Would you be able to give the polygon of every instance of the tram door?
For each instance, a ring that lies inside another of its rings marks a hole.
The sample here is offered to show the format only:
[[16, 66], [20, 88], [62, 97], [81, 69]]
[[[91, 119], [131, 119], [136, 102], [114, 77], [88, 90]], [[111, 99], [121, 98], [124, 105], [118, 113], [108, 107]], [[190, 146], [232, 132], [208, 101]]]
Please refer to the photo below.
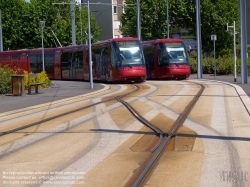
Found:
[[100, 75], [101, 80], [102, 80], [106, 81], [106, 77], [108, 62], [108, 48], [106, 47], [102, 49], [100, 58], [100, 62], [101, 68], [100, 66], [100, 71], [101, 77]]
[[71, 79], [75, 79], [76, 77], [76, 62], [74, 53], [71, 53], [71, 58], [69, 60], [69, 78]]
[[69, 52], [67, 52], [62, 54], [62, 78], [65, 79], [75, 79], [76, 77], [76, 66], [75, 53]]
[[54, 66], [54, 77], [55, 79], [59, 79], [63, 78], [61, 76], [61, 63], [60, 65], [61, 59], [61, 51], [59, 50], [57, 51], [55, 51]]

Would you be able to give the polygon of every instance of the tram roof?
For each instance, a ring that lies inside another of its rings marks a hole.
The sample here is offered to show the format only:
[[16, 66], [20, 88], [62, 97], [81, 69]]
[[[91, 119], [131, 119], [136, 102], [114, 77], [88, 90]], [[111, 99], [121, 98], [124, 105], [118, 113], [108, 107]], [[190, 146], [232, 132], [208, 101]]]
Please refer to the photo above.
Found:
[[146, 41], [142, 41], [143, 44], [148, 44], [152, 43], [157, 44], [161, 42], [167, 43], [178, 42], [183, 42], [183, 40], [182, 39], [170, 38], [164, 38], [162, 39], [158, 39]]

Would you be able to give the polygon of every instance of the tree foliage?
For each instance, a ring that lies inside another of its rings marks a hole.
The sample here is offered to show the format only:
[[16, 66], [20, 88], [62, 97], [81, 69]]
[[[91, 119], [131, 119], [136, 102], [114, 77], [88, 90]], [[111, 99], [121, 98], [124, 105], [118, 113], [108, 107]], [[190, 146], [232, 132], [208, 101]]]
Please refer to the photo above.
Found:
[[[3, 40], [3, 44], [4, 50], [13, 49], [33, 48], [37, 48], [41, 47], [41, 29], [39, 26], [39, 21], [45, 21], [45, 26], [43, 30], [44, 40], [44, 47], [55, 47], [59, 45], [51, 30], [53, 30], [58, 39], [63, 46], [72, 45], [72, 37], [71, 30], [72, 32], [71, 15], [71, 9], [69, 4], [70, 0], [30, 0], [30, 3], [25, 2], [25, 0], [0, 0], [0, 9], [2, 13], [2, 22]], [[75, 6], [76, 40], [76, 44], [86, 43], [87, 37], [84, 31], [87, 31], [88, 27], [87, 19], [88, 19], [86, 7]], [[97, 41], [96, 37], [99, 35], [100, 31], [99, 27], [98, 27], [94, 16], [91, 15], [91, 30], [93, 37], [93, 42]], [[65, 4], [52, 4], [55, 3], [61, 3], [65, 1]]]
[[[201, 0], [200, 3], [201, 28], [202, 50], [205, 52], [209, 52], [213, 51], [213, 43], [211, 40], [211, 35], [216, 33], [217, 37], [216, 46], [218, 55], [223, 48], [233, 48], [233, 35], [231, 34], [231, 30], [227, 31], [223, 27], [228, 23], [232, 26], [234, 21], [236, 21], [237, 30], [239, 33], [239, 9], [238, 0]], [[166, 0], [141, 0], [140, 4], [141, 26], [141, 36], [143, 40], [162, 38], [166, 37], [167, 24], [166, 17]], [[169, 18], [170, 30], [176, 27], [190, 29], [194, 36], [196, 36], [196, 0], [168, 0], [169, 8]], [[136, 7], [126, 6], [125, 10], [121, 17], [121, 21], [122, 25], [121, 30], [123, 35], [133, 36], [137, 37], [137, 18]], [[126, 4], [136, 4], [136, 0], [126, 0]]]
[[[164, 38], [166, 35], [166, 0], [143, 0], [145, 1], [141, 1], [140, 7], [141, 13], [140, 11], [141, 19], [141, 36], [142, 40], [146, 40], [160, 38]], [[123, 35], [126, 36], [130, 36], [137, 37], [137, 15], [136, 0], [126, 0], [126, 4], [134, 4], [134, 6], [125, 6], [124, 11], [124, 12], [121, 17], [121, 21], [122, 25], [121, 30]]]

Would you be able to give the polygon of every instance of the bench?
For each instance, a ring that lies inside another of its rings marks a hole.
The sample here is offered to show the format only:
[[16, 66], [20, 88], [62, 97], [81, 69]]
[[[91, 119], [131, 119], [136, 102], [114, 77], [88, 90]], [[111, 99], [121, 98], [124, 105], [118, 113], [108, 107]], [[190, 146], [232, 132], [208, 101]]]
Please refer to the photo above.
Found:
[[[31, 87], [34, 86], [35, 88], [35, 93], [38, 93], [38, 89], [39, 85], [45, 84], [46, 83], [39, 82], [38, 79], [38, 75], [36, 74], [29, 74], [28, 77], [28, 94], [31, 94]], [[31, 79], [33, 79], [34, 77], [35, 81], [36, 82], [32, 82]]]

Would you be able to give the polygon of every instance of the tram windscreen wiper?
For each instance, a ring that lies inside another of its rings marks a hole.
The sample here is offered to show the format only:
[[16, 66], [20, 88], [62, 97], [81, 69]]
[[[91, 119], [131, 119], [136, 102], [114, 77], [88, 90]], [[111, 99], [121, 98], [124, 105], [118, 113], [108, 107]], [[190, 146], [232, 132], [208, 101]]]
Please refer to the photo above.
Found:
[[120, 53], [120, 54], [122, 57], [127, 63], [126, 65], [128, 65], [131, 69], [132, 67], [129, 63], [128, 59], [125, 58], [123, 54]]
[[173, 57], [170, 53], [170, 52], [167, 51], [168, 55], [173, 59]]
[[178, 62], [174, 61], [171, 63], [175, 64], [178, 68], [179, 67]]

